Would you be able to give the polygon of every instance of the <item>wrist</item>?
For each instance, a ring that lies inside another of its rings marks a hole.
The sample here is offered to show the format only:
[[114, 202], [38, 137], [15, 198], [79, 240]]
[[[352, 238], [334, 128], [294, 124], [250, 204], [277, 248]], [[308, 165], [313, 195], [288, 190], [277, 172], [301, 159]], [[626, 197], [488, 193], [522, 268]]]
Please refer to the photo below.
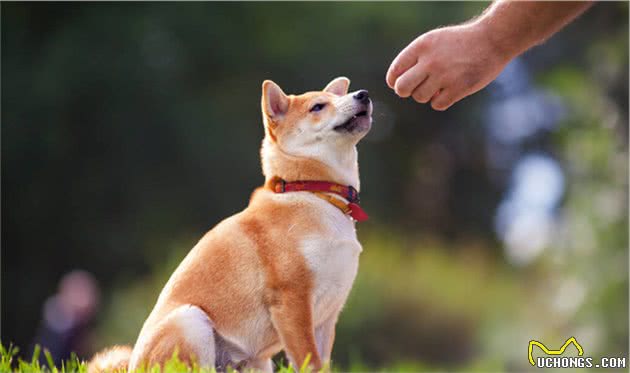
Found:
[[470, 26], [477, 35], [481, 43], [487, 43], [491, 53], [501, 60], [508, 61], [514, 58], [523, 52], [525, 50], [519, 45], [518, 38], [511, 37], [511, 33], [507, 28], [501, 29], [500, 23], [494, 21], [491, 13], [487, 13], [470, 24]]

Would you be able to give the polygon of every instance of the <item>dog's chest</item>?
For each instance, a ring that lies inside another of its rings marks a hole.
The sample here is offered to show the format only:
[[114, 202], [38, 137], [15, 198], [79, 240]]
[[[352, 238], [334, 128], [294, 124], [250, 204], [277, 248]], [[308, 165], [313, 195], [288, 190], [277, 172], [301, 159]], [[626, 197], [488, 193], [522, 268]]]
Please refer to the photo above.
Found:
[[332, 315], [338, 313], [345, 302], [357, 273], [359, 256], [362, 249], [357, 239], [353, 224], [344, 216], [341, 217], [347, 221], [340, 221], [330, 230], [331, 234], [308, 238], [302, 242], [301, 249], [309, 268], [313, 274], [314, 285], [313, 292], [314, 319], [316, 327]]

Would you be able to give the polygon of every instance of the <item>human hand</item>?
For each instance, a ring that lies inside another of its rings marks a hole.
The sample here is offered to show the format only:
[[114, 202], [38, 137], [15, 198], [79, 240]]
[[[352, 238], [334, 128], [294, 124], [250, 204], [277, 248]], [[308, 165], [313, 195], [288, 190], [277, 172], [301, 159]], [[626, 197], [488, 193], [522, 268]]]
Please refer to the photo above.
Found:
[[392, 63], [386, 75], [387, 84], [402, 98], [411, 97], [419, 103], [430, 103], [433, 109], [443, 111], [463, 98], [480, 90], [494, 80], [514, 55], [493, 41], [493, 36], [483, 23], [471, 23], [462, 25], [447, 27], [428, 32], [418, 37], [398, 54]]

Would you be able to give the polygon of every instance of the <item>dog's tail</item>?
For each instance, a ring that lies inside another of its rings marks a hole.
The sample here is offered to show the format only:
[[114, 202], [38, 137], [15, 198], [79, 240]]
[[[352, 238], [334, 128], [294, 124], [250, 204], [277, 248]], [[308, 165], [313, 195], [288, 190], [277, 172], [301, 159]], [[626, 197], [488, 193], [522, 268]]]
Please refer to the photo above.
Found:
[[88, 362], [88, 373], [117, 372], [125, 372], [127, 371], [132, 351], [132, 348], [128, 346], [113, 346], [98, 353]]

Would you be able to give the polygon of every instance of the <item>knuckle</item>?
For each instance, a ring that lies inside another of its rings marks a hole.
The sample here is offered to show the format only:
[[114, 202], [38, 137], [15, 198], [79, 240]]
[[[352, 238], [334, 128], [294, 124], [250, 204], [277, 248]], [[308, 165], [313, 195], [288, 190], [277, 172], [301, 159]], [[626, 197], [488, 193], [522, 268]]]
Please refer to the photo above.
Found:
[[399, 78], [399, 74], [393, 73], [395, 72], [391, 72], [387, 74], [386, 79], [387, 82], [390, 87], [396, 91], [397, 90], [396, 86], [397, 88]]
[[429, 47], [433, 45], [435, 43], [436, 35], [435, 31], [431, 31], [422, 35], [418, 38], [419, 45], [423, 46], [424, 47]]
[[446, 65], [449, 63], [443, 60], [439, 60], [436, 58], [434, 58], [429, 61], [430, 67], [433, 73], [440, 76], [442, 80], [447, 77], [448, 69]]
[[391, 69], [390, 69], [393, 74], [397, 74], [400, 72], [402, 64], [401, 63], [401, 59], [399, 55], [393, 63]]
[[438, 70], [438, 64], [435, 60], [431, 58], [432, 59], [428, 59], [424, 64], [425, 69], [433, 73], [437, 72]]
[[396, 90], [396, 94], [397, 93], [399, 97], [406, 98], [410, 96], [409, 92], [406, 90]]
[[391, 74], [395, 75], [399, 75], [402, 71], [406, 61], [408, 58], [403, 50], [396, 58], [395, 58], [391, 65], [389, 70]]
[[395, 92], [401, 97], [408, 97], [410, 96], [410, 92], [408, 86], [405, 81], [401, 82], [399, 79], [396, 83], [395, 88]]
[[463, 74], [460, 80], [461, 84], [466, 87], [472, 87], [478, 84], [479, 83], [481, 74], [476, 72], [477, 71], [467, 71], [467, 72]]
[[443, 80], [449, 76], [449, 68], [448, 64], [449, 62], [437, 57], [433, 56], [426, 60], [425, 63], [426, 69], [430, 71], [438, 80]]
[[445, 106], [437, 106], [436, 104], [432, 104], [432, 108], [437, 111], [444, 111], [448, 108]]
[[431, 103], [432, 108], [435, 110], [440, 111], [445, 111], [450, 105], [450, 98], [449, 100], [445, 99], [436, 99], [438, 100], [433, 100]]
[[429, 98], [427, 94], [423, 92], [418, 92], [414, 93], [413, 97], [416, 102], [424, 104], [428, 102], [429, 100]]
[[444, 89], [452, 89], [455, 84], [456, 86], [456, 80], [450, 77], [442, 77], [444, 78], [440, 79], [440, 86], [443, 92]]
[[417, 49], [421, 49], [426, 45], [427, 41], [427, 35], [429, 35], [425, 33], [417, 37], [416, 38], [412, 43], [414, 49], [419, 50]]
[[397, 61], [393, 62], [388, 71], [386, 77], [389, 82], [390, 80], [393, 84], [395, 80], [399, 74], [398, 71], [399, 69]]

